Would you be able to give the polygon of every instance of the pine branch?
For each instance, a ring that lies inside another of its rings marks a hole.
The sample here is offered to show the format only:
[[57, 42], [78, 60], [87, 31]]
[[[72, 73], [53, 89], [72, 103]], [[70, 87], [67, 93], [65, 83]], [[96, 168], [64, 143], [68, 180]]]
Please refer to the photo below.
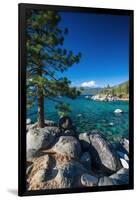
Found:
[[56, 81], [59, 81], [55, 78], [54, 74], [53, 76], [51, 71], [51, 73], [48, 71], [44, 69], [42, 71], [47, 74]]
[[48, 96], [45, 97], [55, 102], [60, 103], [64, 103], [61, 101]]

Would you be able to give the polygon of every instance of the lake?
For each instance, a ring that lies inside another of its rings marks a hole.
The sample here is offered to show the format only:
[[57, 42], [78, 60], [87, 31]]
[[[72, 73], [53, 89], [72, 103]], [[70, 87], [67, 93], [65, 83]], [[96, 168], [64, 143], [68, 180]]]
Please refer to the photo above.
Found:
[[[119, 141], [121, 137], [127, 137], [128, 139], [129, 129], [129, 103], [125, 101], [118, 101], [106, 102], [96, 101], [88, 99], [85, 98], [85, 96], [81, 96], [74, 100], [62, 97], [60, 100], [69, 103], [71, 107], [72, 112], [70, 113], [70, 117], [71, 117], [76, 127], [77, 132], [80, 133], [93, 130], [93, 129], [97, 129], [101, 131], [111, 142], [115, 142]], [[56, 103], [50, 100], [45, 100], [45, 118], [53, 121], [58, 122], [59, 118], [57, 111], [55, 108]], [[37, 107], [35, 104], [35, 106], [27, 111], [27, 118], [29, 118], [34, 122], [38, 121], [37, 120]], [[120, 114], [115, 114], [114, 111], [116, 109], [122, 109], [124, 112]]]

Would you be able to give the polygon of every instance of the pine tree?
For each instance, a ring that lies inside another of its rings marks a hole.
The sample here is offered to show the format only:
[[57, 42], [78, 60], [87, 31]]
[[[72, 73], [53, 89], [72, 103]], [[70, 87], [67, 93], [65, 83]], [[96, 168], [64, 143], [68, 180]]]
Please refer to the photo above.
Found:
[[61, 18], [58, 12], [54, 11], [43, 11], [36, 10], [32, 11], [28, 11], [27, 16], [26, 42], [27, 54], [27, 67], [26, 65], [27, 73], [27, 105], [32, 106], [37, 99], [38, 109], [38, 127], [44, 127], [44, 97], [58, 102], [59, 104], [58, 108], [62, 109], [67, 110], [67, 105], [58, 101], [55, 97], [60, 95], [67, 96], [71, 98], [75, 98], [79, 95], [79, 91], [77, 91], [75, 87], [70, 87], [70, 81], [65, 77], [57, 78], [57, 75], [61, 74], [75, 63], [78, 63], [81, 57], [80, 51], [77, 55], [74, 55], [72, 51], [69, 51], [63, 48], [64, 37], [68, 34], [68, 29], [61, 30], [59, 27], [59, 23]]

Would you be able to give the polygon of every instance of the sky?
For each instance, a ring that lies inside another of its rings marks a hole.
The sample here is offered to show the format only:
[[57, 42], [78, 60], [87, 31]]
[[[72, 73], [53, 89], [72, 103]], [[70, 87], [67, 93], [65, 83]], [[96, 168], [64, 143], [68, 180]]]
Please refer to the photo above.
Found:
[[128, 73], [129, 65], [129, 31], [129, 20], [128, 16], [124, 16], [89, 13], [60, 12], [62, 19], [59, 24], [60, 28], [64, 28], [67, 27], [69, 31], [68, 35], [65, 36], [64, 44], [63, 47], [69, 50], [72, 50], [75, 55], [79, 52], [82, 52], [82, 57], [79, 63], [75, 64], [64, 73], [63, 72], [63, 76], [67, 76], [71, 83], [72, 86], [95, 87], [103, 87], [107, 85], [113, 86], [128, 80], [129, 72]]

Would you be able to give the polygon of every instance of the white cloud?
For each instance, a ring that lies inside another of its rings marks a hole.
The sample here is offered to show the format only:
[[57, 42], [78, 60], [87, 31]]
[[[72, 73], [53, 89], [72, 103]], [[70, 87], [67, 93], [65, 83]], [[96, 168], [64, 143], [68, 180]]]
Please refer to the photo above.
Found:
[[89, 82], [85, 82], [81, 83], [81, 87], [95, 87], [96, 86], [96, 82], [94, 81], [87, 81]]

